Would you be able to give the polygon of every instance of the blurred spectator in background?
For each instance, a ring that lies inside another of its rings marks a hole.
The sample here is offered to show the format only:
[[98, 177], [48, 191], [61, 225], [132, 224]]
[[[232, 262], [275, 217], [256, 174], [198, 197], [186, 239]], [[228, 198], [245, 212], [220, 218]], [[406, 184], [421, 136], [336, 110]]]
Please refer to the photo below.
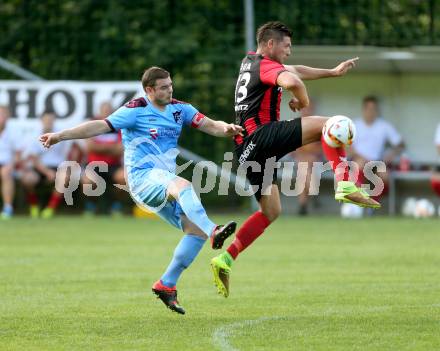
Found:
[[[58, 177], [57, 174], [57, 169], [60, 164], [66, 160], [72, 146], [72, 142], [68, 142], [58, 143], [49, 149], [45, 149], [35, 137], [29, 144], [24, 152], [25, 158], [29, 160], [30, 166], [24, 169], [21, 179], [27, 194], [27, 200], [30, 207], [30, 214], [32, 218], [36, 218], [40, 216], [39, 200], [36, 191], [37, 186], [44, 185], [55, 185], [63, 187], [67, 179], [67, 170], [62, 168], [58, 169]], [[53, 217], [55, 211], [62, 199], [62, 194], [53, 188], [47, 205], [41, 213], [42, 218], [47, 219]], [[55, 130], [54, 126], [56, 117], [53, 112], [45, 111], [41, 117], [41, 122], [42, 126], [39, 134], [51, 132]]]
[[[362, 118], [358, 119], [354, 121], [357, 134], [352, 147], [348, 150], [352, 160], [358, 164], [359, 168], [359, 184], [363, 184], [366, 180], [363, 171], [364, 165], [370, 161], [384, 161], [389, 166], [397, 159], [404, 149], [404, 143], [401, 136], [391, 123], [380, 117], [379, 103], [377, 97], [373, 96], [367, 96], [363, 99], [362, 110]], [[386, 172], [378, 172], [377, 174], [384, 182], [385, 188], [381, 196], [386, 192], [388, 181], [388, 167]], [[390, 149], [386, 150], [389, 144]]]
[[[298, 197], [299, 206], [298, 211], [298, 215], [304, 216], [308, 214], [309, 192], [310, 185], [312, 173], [313, 162], [318, 162], [323, 160], [321, 141], [308, 144], [299, 148], [295, 151], [291, 153], [291, 155], [297, 163], [302, 162], [306, 162], [308, 163], [306, 180], [304, 189]], [[301, 117], [311, 116], [315, 114], [315, 105], [314, 101], [310, 100], [309, 106], [301, 110]]]
[[432, 187], [436, 194], [440, 196], [440, 124], [439, 122], [436, 132], [434, 142], [436, 146], [439, 158], [439, 160], [435, 171], [431, 179], [431, 183]]
[[13, 214], [13, 203], [15, 186], [14, 181], [14, 167], [18, 164], [20, 151], [18, 147], [20, 141], [13, 135], [12, 130], [8, 125], [9, 113], [9, 109], [5, 106], [0, 106], [0, 176], [3, 207], [1, 214], [1, 219], [9, 219]]
[[[97, 136], [86, 140], [87, 158], [87, 163], [94, 162], [106, 163], [108, 166], [108, 172], [101, 172], [97, 169], [95, 169], [96, 174], [103, 178], [106, 182], [107, 188], [111, 188], [107, 194], [110, 198], [111, 205], [110, 208], [111, 215], [120, 215], [122, 207], [121, 204], [117, 199], [121, 196], [121, 191], [111, 184], [116, 184], [125, 185], [124, 169], [122, 165], [123, 149], [120, 132], [116, 133], [109, 133]], [[94, 119], [104, 119], [110, 115], [113, 111], [111, 104], [108, 102], [103, 102], [100, 106], [100, 112]], [[91, 215], [95, 213], [96, 209], [96, 198], [92, 197], [86, 197], [85, 210], [85, 215]], [[90, 176], [89, 177], [84, 174], [82, 178], [83, 184], [96, 184], [97, 180]]]

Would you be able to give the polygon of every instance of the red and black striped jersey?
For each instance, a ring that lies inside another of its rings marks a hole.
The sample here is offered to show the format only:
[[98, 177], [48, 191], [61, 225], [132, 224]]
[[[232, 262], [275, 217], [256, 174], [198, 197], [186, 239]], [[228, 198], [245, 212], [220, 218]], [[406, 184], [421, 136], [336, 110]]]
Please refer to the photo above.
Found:
[[[279, 74], [287, 69], [283, 65], [264, 56], [250, 51], [242, 61], [235, 91], [235, 103], [236, 123], [245, 128], [244, 136], [252, 134], [259, 126], [274, 121], [279, 121], [280, 107], [282, 88], [278, 86], [276, 82]], [[241, 144], [244, 138], [238, 135], [235, 139], [236, 144]]]

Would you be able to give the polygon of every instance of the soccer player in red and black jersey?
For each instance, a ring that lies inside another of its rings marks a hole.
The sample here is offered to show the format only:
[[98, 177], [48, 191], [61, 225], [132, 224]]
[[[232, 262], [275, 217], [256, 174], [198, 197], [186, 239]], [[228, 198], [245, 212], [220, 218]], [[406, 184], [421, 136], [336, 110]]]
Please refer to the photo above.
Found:
[[241, 125], [244, 130], [243, 135], [235, 135], [235, 151], [240, 164], [250, 161], [259, 164], [260, 171], [252, 167], [247, 167], [247, 177], [251, 184], [258, 189], [255, 194], [260, 208], [245, 221], [237, 233], [235, 239], [225, 252], [211, 260], [216, 285], [220, 293], [227, 297], [229, 293], [229, 275], [232, 263], [242, 251], [248, 247], [279, 215], [281, 211], [279, 191], [276, 181], [276, 168], [270, 180], [264, 179], [266, 160], [275, 157], [276, 162], [285, 155], [304, 145], [321, 140], [324, 153], [332, 165], [338, 185], [339, 200], [343, 195], [343, 200], [363, 206], [376, 208], [381, 206], [349, 180], [344, 148], [331, 148], [322, 139], [322, 129], [328, 117], [312, 116], [285, 121], [279, 121], [282, 90], [290, 92], [293, 96], [289, 103], [291, 110], [297, 111], [308, 106], [309, 100], [303, 80], [342, 76], [355, 66], [356, 58], [345, 61], [332, 69], [320, 69], [304, 66], [291, 66], [282, 64], [291, 55], [291, 32], [288, 27], [279, 22], [269, 22], [260, 27], [257, 32], [257, 51], [248, 53], [242, 61], [235, 91], [236, 124]]

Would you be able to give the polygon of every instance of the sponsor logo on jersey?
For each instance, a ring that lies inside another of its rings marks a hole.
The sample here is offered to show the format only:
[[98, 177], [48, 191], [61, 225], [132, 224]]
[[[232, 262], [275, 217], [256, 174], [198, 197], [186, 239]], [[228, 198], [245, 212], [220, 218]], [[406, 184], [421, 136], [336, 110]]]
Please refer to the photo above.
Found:
[[251, 68], [251, 63], [242, 63], [240, 69], [240, 71], [249, 71]]
[[176, 129], [172, 128], [159, 128], [161, 129], [154, 128], [150, 128], [150, 137], [155, 140], [160, 136], [163, 137], [177, 137], [180, 135], [180, 131]]
[[157, 140], [158, 134], [158, 130], [155, 128], [150, 128], [150, 134], [151, 138], [155, 140], [156, 138]]
[[244, 111], [248, 110], [248, 106], [250, 105], [244, 104], [240, 105], [236, 105], [235, 107], [235, 111], [237, 112], [240, 111]]
[[249, 156], [250, 152], [256, 147], [256, 143], [250, 142], [243, 152], [239, 158], [239, 163], [241, 164], [245, 162]]
[[182, 123], [181, 113], [182, 111], [180, 110], [178, 111], [176, 111], [172, 113], [174, 118], [175, 122], [180, 124], [181, 123]]
[[160, 136], [167, 137], [179, 137], [180, 135], [180, 129], [172, 128], [160, 128]]

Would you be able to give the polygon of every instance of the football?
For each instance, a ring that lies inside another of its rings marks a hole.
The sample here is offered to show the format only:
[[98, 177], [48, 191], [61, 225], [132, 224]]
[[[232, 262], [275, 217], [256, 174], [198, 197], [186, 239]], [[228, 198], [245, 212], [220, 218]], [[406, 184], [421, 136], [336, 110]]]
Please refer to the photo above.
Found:
[[407, 217], [411, 217], [414, 216], [415, 211], [418, 199], [417, 201], [417, 199], [413, 197], [408, 197], [403, 203], [402, 210], [402, 214]]
[[355, 125], [350, 118], [341, 115], [337, 115], [332, 117], [327, 120], [324, 126], [322, 131], [324, 138], [325, 142], [331, 147], [335, 148], [343, 146], [351, 145], [355, 137], [356, 133]]
[[435, 213], [435, 207], [433, 203], [427, 199], [421, 199], [416, 202], [416, 203], [414, 211], [414, 217], [417, 218], [427, 218], [432, 217]]
[[360, 207], [357, 205], [349, 203], [343, 203], [341, 207], [341, 217], [344, 218], [350, 219], [354, 219], [363, 218], [364, 208]]

